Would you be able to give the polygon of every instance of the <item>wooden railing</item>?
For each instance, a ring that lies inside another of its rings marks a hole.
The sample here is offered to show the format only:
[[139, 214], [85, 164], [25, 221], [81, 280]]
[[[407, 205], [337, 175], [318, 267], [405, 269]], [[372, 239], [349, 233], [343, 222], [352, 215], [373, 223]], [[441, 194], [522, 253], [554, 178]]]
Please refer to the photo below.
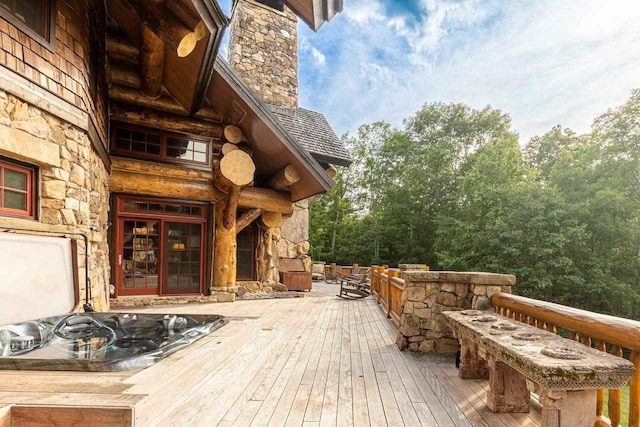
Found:
[[404, 281], [398, 277], [399, 273], [399, 269], [390, 269], [386, 266], [379, 267], [373, 265], [370, 270], [370, 283], [372, 292], [376, 295], [377, 301], [381, 306], [387, 317], [391, 319], [397, 327], [400, 325], [400, 317], [402, 313], [402, 296], [404, 289]]
[[[559, 328], [565, 329], [572, 340], [579, 341], [584, 345], [622, 357], [628, 358], [635, 366], [637, 371], [629, 383], [629, 406], [628, 427], [640, 427], [640, 371], [640, 326], [640, 322], [591, 312], [551, 303], [503, 293], [497, 293], [492, 296], [492, 303], [497, 313], [502, 315], [557, 334]], [[622, 405], [621, 390], [609, 390], [607, 406], [609, 421], [603, 417], [605, 394], [604, 390], [598, 390], [596, 411], [598, 418], [597, 426], [618, 426], [621, 421]]]

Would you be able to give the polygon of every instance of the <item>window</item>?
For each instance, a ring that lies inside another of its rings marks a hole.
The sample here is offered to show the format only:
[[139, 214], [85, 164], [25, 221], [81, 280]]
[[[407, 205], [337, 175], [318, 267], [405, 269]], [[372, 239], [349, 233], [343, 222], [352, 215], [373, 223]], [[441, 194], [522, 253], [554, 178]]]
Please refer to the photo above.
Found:
[[33, 209], [34, 192], [33, 190], [34, 170], [30, 168], [0, 160], [0, 213], [29, 217], [34, 218]]
[[54, 22], [54, 0], [0, 0], [0, 15], [30, 35], [40, 39], [49, 44], [54, 41], [53, 32], [55, 27]]
[[137, 157], [147, 158], [170, 162], [185, 163], [206, 166], [210, 165], [210, 140], [177, 134], [173, 134], [141, 128], [130, 127], [119, 125], [114, 127], [112, 134], [112, 152], [119, 154], [127, 154]]

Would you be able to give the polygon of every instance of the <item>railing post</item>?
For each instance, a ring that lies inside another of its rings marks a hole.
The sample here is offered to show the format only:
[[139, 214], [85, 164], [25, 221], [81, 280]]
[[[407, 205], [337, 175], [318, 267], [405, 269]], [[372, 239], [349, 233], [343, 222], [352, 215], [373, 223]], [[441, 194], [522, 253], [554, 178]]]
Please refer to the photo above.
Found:
[[379, 267], [376, 265], [372, 265], [370, 269], [370, 277], [371, 291], [377, 295], [379, 294], [378, 288], [377, 286], [376, 271], [377, 273]]
[[391, 313], [393, 303], [392, 302], [392, 290], [391, 279], [394, 277], [398, 277], [399, 273], [399, 269], [389, 269], [388, 273], [387, 274], [387, 310], [386, 314], [387, 318], [391, 317], [390, 313]]
[[636, 368], [636, 372], [629, 382], [629, 399], [630, 403], [629, 412], [629, 418], [628, 427], [640, 427], [640, 353], [635, 351], [631, 352], [630, 360]]

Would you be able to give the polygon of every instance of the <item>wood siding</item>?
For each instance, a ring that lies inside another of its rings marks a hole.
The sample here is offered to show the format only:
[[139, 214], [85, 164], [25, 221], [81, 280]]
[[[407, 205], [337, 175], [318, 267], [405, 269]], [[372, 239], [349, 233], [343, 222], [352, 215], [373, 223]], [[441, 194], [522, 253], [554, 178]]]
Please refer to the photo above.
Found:
[[[94, 26], [95, 35], [104, 34], [106, 24], [103, 20], [105, 15], [104, 3], [85, 0], [58, 0], [56, 4], [55, 39], [51, 50], [39, 41], [34, 39], [0, 16], [0, 64], [74, 106], [88, 113], [92, 123], [102, 143], [106, 147], [108, 130], [107, 113], [106, 81], [104, 77], [104, 56], [105, 50], [104, 41], [90, 45], [89, 23]], [[102, 62], [94, 68], [100, 71], [95, 80], [96, 87], [95, 102], [90, 89], [90, 53], [92, 48], [99, 51], [93, 56]]]

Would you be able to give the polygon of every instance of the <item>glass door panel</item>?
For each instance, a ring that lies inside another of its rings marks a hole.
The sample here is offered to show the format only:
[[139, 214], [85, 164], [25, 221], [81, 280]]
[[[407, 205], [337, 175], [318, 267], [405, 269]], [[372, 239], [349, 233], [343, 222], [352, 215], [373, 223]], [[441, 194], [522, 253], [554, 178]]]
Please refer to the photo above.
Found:
[[164, 239], [167, 256], [165, 280], [161, 291], [166, 294], [199, 293], [201, 289], [202, 253], [202, 224], [181, 223], [173, 222], [164, 222]]
[[151, 220], [129, 219], [123, 219], [121, 223], [122, 235], [122, 245], [119, 266], [121, 270], [121, 290], [127, 294], [158, 294], [160, 267], [160, 222]]

